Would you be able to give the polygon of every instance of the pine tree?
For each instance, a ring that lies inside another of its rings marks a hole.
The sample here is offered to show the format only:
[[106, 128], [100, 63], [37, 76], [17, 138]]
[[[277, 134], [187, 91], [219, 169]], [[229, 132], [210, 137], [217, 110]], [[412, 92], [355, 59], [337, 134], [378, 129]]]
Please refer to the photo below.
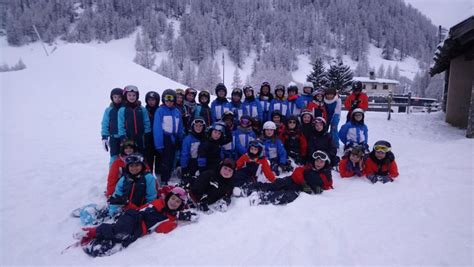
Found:
[[141, 39], [138, 33], [137, 36], [135, 44], [136, 54], [134, 60], [134, 62], [146, 68], [151, 70], [154, 67], [155, 63], [156, 56], [154, 52], [152, 51], [152, 47], [151, 42], [146, 32], [143, 35], [143, 39]]
[[317, 87], [327, 85], [328, 79], [323, 63], [321, 59], [322, 58], [317, 58], [311, 65], [313, 66], [311, 72], [307, 77], [306, 81], [313, 83], [314, 87]]
[[393, 72], [393, 79], [398, 80], [400, 79], [400, 72], [398, 64], [397, 64], [394, 69]]
[[164, 46], [164, 50], [167, 51], [171, 51], [172, 47], [173, 49], [174, 35], [174, 29], [173, 22], [170, 22], [167, 28], [165, 33]]
[[239, 69], [237, 68], [235, 68], [233, 75], [232, 89], [233, 88], [242, 88], [242, 80], [240, 76]]
[[385, 68], [383, 64], [381, 64], [378, 69], [377, 73], [377, 77], [382, 78], [386, 77], [385, 76]]
[[370, 67], [366, 53], [363, 53], [363, 54], [358, 63], [355, 70], [355, 74], [358, 76], [366, 77], [369, 75], [369, 71]]
[[391, 79], [393, 79], [393, 70], [391, 65], [389, 65], [386, 71], [386, 78]]
[[196, 78], [196, 68], [193, 62], [192, 63], [189, 59], [185, 59], [183, 63], [183, 70], [181, 80], [180, 80], [182, 84], [184, 84], [190, 87], [194, 87], [195, 86]]
[[335, 87], [338, 91], [342, 91], [342, 92], [346, 91], [346, 88], [351, 84], [353, 77], [352, 71], [351, 71], [349, 66], [345, 65], [344, 65], [342, 60], [337, 61], [339, 62], [333, 62], [333, 64], [331, 64], [330, 68], [327, 73], [327, 78], [329, 82], [329, 86], [331, 86]]

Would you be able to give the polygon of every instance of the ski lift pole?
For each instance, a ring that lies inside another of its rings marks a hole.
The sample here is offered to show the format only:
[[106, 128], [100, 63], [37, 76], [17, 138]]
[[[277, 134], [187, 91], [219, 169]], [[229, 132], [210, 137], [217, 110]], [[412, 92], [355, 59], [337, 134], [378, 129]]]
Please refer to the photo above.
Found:
[[42, 46], [47, 56], [49, 56], [49, 55], [45, 46], [36, 27], [37, 26], [33, 25], [32, 26], [38, 38], [39, 39]]
[[225, 73], [224, 75], [225, 71], [224, 73], [225, 68], [225, 64], [224, 51], [222, 54], [222, 66], [223, 66], [222, 70], [223, 68], [222, 73], [222, 83], [225, 84]]
[[388, 115], [387, 120], [390, 120], [391, 118], [391, 110], [392, 96], [392, 92], [390, 89], [387, 101], [388, 103]]

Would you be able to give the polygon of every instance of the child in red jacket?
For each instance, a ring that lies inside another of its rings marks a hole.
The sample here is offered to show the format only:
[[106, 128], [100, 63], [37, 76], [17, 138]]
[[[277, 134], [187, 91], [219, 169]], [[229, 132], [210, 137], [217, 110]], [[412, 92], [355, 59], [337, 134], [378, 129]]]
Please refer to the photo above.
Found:
[[372, 183], [376, 183], [378, 181], [382, 181], [383, 183], [392, 182], [399, 174], [397, 165], [395, 161], [395, 157], [391, 149], [391, 144], [386, 141], [380, 140], [375, 143], [373, 149], [368, 158], [365, 164], [365, 172], [368, 178]]
[[348, 111], [347, 115], [347, 119], [346, 122], [350, 121], [352, 115], [352, 111], [358, 108], [362, 109], [363, 111], [367, 111], [368, 109], [368, 96], [364, 93], [362, 92], [363, 88], [362, 89], [363, 85], [360, 81], [354, 81], [352, 85], [352, 93], [345, 99], [344, 106], [347, 111]]
[[346, 178], [355, 176], [360, 177], [365, 175], [364, 164], [364, 147], [356, 145], [349, 149], [343, 157], [339, 163], [339, 170], [341, 178]]
[[287, 120], [285, 129], [282, 133], [278, 135], [283, 144], [287, 152], [288, 156], [294, 160], [298, 164], [303, 164], [306, 158], [307, 152], [307, 145], [308, 147], [307, 141], [300, 129], [300, 124], [298, 119], [296, 116], [290, 115]]
[[114, 192], [117, 183], [119, 179], [123, 174], [122, 170], [125, 166], [125, 160], [126, 156], [130, 155], [130, 154], [138, 152], [138, 147], [133, 140], [126, 140], [121, 144], [119, 158], [115, 159], [110, 168], [109, 173], [107, 178], [106, 197], [109, 198]]
[[248, 151], [238, 159], [236, 163], [236, 172], [234, 176], [234, 187], [240, 187], [248, 183], [255, 183], [260, 173], [263, 172], [266, 178], [269, 182], [273, 182], [276, 178], [275, 173], [272, 172], [269, 162], [264, 155], [263, 151], [264, 147], [261, 141], [256, 139], [249, 142]]
[[118, 218], [117, 222], [110, 224], [102, 224], [96, 227], [83, 228], [72, 236], [79, 240], [85, 253], [93, 257], [102, 256], [108, 256], [126, 247], [135, 241], [140, 237], [152, 232], [161, 233], [168, 233], [177, 227], [176, 220], [191, 221], [197, 221], [198, 215], [190, 211], [182, 211], [188, 198], [185, 190], [179, 187], [173, 187], [166, 195], [164, 199], [157, 199], [143, 206], [138, 210], [128, 210]]

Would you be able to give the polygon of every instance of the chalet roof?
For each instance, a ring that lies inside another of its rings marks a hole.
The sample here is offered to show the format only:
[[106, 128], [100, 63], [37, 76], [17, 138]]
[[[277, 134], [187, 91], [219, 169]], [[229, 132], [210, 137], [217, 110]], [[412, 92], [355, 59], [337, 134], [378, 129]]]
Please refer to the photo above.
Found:
[[450, 28], [449, 34], [447, 39], [439, 45], [434, 57], [434, 63], [430, 70], [431, 77], [446, 70], [449, 66], [451, 59], [459, 56], [465, 54], [472, 59], [474, 59], [474, 16], [472, 16]]
[[353, 81], [359, 81], [365, 83], [377, 83], [394, 84], [399, 84], [399, 81], [390, 79], [385, 79], [379, 78], [371, 79], [368, 77], [353, 77]]

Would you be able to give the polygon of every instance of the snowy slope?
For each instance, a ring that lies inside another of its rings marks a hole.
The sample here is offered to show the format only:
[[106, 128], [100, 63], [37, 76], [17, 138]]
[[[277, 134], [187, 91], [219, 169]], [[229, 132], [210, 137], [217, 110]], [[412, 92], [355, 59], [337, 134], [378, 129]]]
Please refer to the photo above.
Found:
[[163, 265], [179, 264], [192, 265], [297, 265], [472, 265], [473, 247], [473, 184], [474, 142], [464, 137], [464, 131], [453, 128], [443, 122], [443, 113], [421, 114], [393, 114], [391, 121], [387, 121], [384, 113], [367, 113], [370, 145], [382, 138], [391, 141], [396, 155], [401, 175], [394, 183], [373, 185], [362, 179], [342, 179], [334, 172], [334, 189], [317, 196], [302, 194], [295, 202], [285, 206], [264, 206], [250, 207], [246, 198], [235, 200], [227, 213], [202, 216], [198, 223], [184, 226], [167, 235], [153, 234], [140, 239], [125, 250], [111, 257], [92, 259], [76, 248], [61, 255], [61, 250], [74, 241], [70, 235], [80, 227], [78, 220], [68, 216], [71, 210], [84, 204], [104, 201], [102, 194], [105, 187], [108, 156], [100, 147], [100, 121], [112, 87], [133, 83], [142, 89], [141, 100], [146, 90], [182, 86], [142, 68], [112, 53], [85, 45], [68, 45], [60, 48], [46, 59], [39, 47], [12, 48], [1, 47], [8, 55], [21, 54], [28, 68], [19, 72], [0, 73], [2, 122], [1, 141], [0, 218], [0, 265], [130, 265], [134, 264]]

